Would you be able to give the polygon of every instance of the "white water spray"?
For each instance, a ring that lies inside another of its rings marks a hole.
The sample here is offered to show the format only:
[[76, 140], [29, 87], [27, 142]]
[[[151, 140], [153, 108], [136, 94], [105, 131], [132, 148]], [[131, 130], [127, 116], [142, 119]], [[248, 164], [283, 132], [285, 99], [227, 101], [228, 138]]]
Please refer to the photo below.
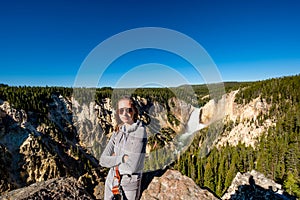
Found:
[[187, 125], [186, 133], [184, 134], [192, 134], [197, 131], [205, 127], [205, 125], [200, 123], [199, 124], [200, 108], [194, 108], [194, 109], [191, 114], [188, 122]]
[[162, 148], [154, 151], [149, 154], [149, 157], [146, 158], [146, 163], [148, 162], [147, 168], [143, 170], [148, 171], [153, 171], [158, 169], [162, 169], [164, 168], [176, 160], [189, 146], [193, 139], [195, 134], [201, 129], [205, 127], [205, 125], [200, 123], [199, 122], [200, 109], [195, 107], [191, 114], [186, 126], [186, 130], [183, 134], [179, 135], [173, 139], [172, 145], [166, 145]]
[[191, 114], [187, 124], [185, 133], [184, 133], [178, 137], [178, 141], [179, 147], [178, 145], [177, 151], [181, 152], [187, 148], [192, 140], [195, 133], [205, 127], [205, 125], [200, 123], [199, 122], [200, 108], [194, 108], [194, 109]]

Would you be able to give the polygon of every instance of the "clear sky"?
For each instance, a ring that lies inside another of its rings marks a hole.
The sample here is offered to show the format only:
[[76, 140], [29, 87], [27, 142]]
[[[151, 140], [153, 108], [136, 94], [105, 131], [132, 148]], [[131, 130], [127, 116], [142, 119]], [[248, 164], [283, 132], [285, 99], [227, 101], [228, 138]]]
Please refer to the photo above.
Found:
[[[78, 71], [84, 60], [97, 45], [114, 35], [127, 30], [143, 27], [159, 27], [171, 29], [184, 34], [197, 41], [203, 47], [213, 60], [219, 71], [223, 81], [252, 81], [290, 75], [300, 74], [300, 1], [296, 0], [199, 0], [192, 1], [184, 0], [153, 0], [149, 1], [135, 0], [62, 0], [37, 1], [29, 0], [9, 0], [0, 2], [0, 83], [11, 85], [50, 86], [73, 86]], [[107, 68], [102, 86], [115, 86], [129, 70], [137, 78], [143, 70], [133, 67], [140, 66], [148, 67], [149, 73], [157, 78], [166, 79], [176, 76], [168, 73], [168, 69], [176, 69], [190, 84], [200, 84], [204, 81], [194, 76], [189, 63], [171, 53], [151, 49], [143, 51], [138, 51], [122, 56]], [[159, 66], [168, 66], [159, 73]], [[123, 86], [132, 86], [129, 79]], [[150, 63], [160, 63], [153, 66], [152, 72]], [[154, 79], [152, 84], [157, 83]]]

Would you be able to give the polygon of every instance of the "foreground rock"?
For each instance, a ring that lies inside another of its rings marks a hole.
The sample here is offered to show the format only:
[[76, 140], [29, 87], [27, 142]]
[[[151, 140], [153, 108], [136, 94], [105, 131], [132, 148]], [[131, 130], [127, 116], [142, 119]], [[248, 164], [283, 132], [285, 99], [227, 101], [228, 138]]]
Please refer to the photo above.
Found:
[[79, 199], [77, 200], [83, 199], [87, 200], [94, 199], [84, 188], [83, 186], [78, 183], [76, 179], [72, 178], [56, 178], [47, 181], [33, 184], [27, 187], [15, 190], [1, 196], [0, 199], [11, 199], [26, 200], [33, 199], [37, 200], [44, 199]]
[[226, 194], [223, 195], [222, 200], [236, 200], [257, 199], [263, 199], [282, 200], [295, 199], [284, 193], [281, 185], [276, 183], [272, 180], [267, 178], [262, 174], [254, 170], [253, 171], [242, 174], [238, 172], [231, 185], [228, 189]]
[[[68, 177], [70, 178], [57, 178], [42, 182], [32, 184], [32, 185], [5, 193], [0, 196], [0, 199], [8, 200], [13, 199], [22, 200], [37, 199], [35, 200], [46, 199], [84, 199], [88, 200], [97, 199], [103, 199], [104, 191], [104, 183], [98, 184], [92, 191], [88, 191], [87, 185], [84, 180]], [[201, 188], [195, 184], [193, 180], [177, 171], [173, 170], [168, 170], [157, 173], [150, 183], [144, 183], [149, 186], [143, 191], [141, 200], [172, 200], [184, 200], [189, 199], [214, 200], [219, 198], [209, 191]], [[239, 173], [237, 174], [227, 192], [222, 198], [224, 200], [236, 200], [259, 199], [286, 200], [295, 199], [284, 192], [281, 185], [267, 178], [262, 174], [253, 170], [243, 174]]]
[[212, 194], [212, 193], [207, 190], [203, 189], [196, 185], [192, 179], [188, 177], [183, 175], [179, 172], [174, 170], [168, 170], [160, 177], [154, 177], [154, 178], [142, 195], [141, 200], [148, 200], [167, 199], [178, 200], [180, 199], [185, 200], [190, 199], [188, 200], [197, 199], [206, 200], [210, 200], [219, 199]]

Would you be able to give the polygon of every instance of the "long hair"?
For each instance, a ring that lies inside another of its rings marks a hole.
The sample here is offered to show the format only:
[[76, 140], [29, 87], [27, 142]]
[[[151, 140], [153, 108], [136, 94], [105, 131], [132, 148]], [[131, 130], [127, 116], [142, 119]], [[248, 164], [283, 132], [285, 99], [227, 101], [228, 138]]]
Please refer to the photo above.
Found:
[[128, 100], [130, 104], [132, 109], [133, 109], [133, 120], [135, 123], [138, 119], [138, 114], [139, 116], [138, 110], [135, 103], [134, 99], [130, 96], [126, 96], [128, 95], [124, 96], [123, 96], [120, 98], [119, 99], [116, 106], [115, 118], [117, 123], [116, 127], [114, 128], [116, 132], [117, 131], [118, 131], [120, 127], [121, 125], [122, 127], [123, 122], [121, 120], [119, 116], [118, 109], [119, 111], [119, 102], [123, 100]]

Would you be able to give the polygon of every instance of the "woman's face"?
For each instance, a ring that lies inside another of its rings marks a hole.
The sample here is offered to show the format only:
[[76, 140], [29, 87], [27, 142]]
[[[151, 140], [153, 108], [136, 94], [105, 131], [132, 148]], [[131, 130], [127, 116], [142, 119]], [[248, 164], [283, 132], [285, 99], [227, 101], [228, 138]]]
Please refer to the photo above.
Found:
[[131, 124], [135, 121], [133, 121], [134, 111], [132, 107], [131, 108], [130, 100], [124, 99], [125, 100], [120, 100], [118, 103], [118, 111], [117, 111], [119, 115], [120, 120], [124, 123], [127, 124]]

